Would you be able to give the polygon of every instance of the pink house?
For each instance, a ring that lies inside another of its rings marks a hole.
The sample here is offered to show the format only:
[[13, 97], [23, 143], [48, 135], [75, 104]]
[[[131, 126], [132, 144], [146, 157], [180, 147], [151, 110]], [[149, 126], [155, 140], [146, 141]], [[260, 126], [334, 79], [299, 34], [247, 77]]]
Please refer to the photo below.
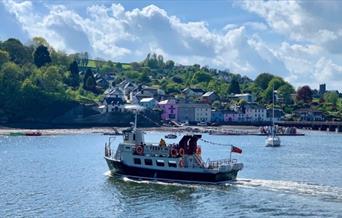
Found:
[[160, 101], [158, 104], [159, 108], [163, 110], [161, 117], [162, 120], [177, 120], [177, 108], [176, 101], [173, 99], [169, 100]]

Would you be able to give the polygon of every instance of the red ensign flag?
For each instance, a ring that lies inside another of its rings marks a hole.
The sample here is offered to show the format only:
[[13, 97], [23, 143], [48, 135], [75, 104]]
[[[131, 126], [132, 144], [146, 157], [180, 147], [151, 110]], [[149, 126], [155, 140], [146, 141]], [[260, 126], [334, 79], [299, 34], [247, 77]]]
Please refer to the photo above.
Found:
[[232, 146], [231, 148], [231, 152], [240, 153], [242, 153], [242, 149], [241, 149], [238, 147]]

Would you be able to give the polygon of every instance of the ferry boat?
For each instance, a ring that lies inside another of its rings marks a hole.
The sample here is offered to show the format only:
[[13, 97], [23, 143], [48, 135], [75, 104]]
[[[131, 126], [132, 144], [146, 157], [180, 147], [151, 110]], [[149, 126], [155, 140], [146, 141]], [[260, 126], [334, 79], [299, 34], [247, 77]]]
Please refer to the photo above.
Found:
[[[135, 126], [123, 131], [123, 142], [117, 146], [116, 151], [112, 150], [112, 141], [113, 137], [110, 137], [108, 143], [105, 144], [105, 159], [112, 174], [118, 175], [133, 179], [154, 180], [168, 182], [197, 183], [224, 183], [231, 180], [235, 180], [239, 171], [243, 168], [243, 164], [237, 162], [237, 160], [231, 158], [231, 153], [229, 159], [204, 162], [202, 159], [201, 148], [196, 142], [201, 139], [201, 135], [184, 135], [178, 144], [167, 144], [163, 139], [158, 143], [146, 143], [144, 139], [144, 133], [140, 129], [136, 128], [136, 121]], [[235, 152], [240, 153], [243, 151], [237, 147], [232, 146], [231, 152]]]

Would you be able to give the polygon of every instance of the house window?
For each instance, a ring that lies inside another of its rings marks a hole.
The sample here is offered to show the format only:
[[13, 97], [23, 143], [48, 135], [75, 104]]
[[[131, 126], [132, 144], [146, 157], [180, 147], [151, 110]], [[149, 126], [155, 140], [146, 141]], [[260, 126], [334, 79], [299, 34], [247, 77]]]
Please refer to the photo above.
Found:
[[150, 159], [146, 159], [144, 160], [145, 164], [146, 165], [153, 165], [152, 160]]
[[165, 166], [165, 164], [163, 160], [156, 160], [156, 164], [157, 166], [161, 166], [161, 167]]
[[134, 158], [134, 164], [136, 164], [140, 165], [141, 163], [141, 159], [139, 158]]
[[176, 161], [169, 161], [168, 164], [169, 167], [177, 168], [177, 166]]

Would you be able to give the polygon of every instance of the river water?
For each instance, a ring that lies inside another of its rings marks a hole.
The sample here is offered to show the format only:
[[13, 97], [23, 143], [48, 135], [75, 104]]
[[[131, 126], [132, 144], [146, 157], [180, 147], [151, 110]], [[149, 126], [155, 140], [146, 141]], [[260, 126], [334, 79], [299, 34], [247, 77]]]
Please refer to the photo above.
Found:
[[[236, 182], [223, 186], [167, 184], [155, 182], [133, 181], [109, 176], [108, 169], [104, 159], [104, 144], [109, 137], [97, 134], [61, 135], [53, 136], [31, 137], [20, 136], [16, 137], [0, 136], [0, 217], [161, 217], [299, 217], [303, 216], [314, 217], [342, 217], [342, 134], [319, 132], [307, 132], [305, 137], [282, 137], [282, 146], [278, 148], [264, 147], [265, 137], [255, 136], [213, 136], [204, 134], [203, 138], [208, 141], [233, 144], [243, 149], [243, 154], [233, 154], [233, 157], [244, 163], [245, 167], [239, 174]], [[225, 158], [229, 157], [229, 147], [199, 142], [204, 160]], [[145, 135], [146, 141], [158, 142], [166, 133], [150, 132]], [[121, 137], [117, 137], [116, 142], [121, 141]]]

